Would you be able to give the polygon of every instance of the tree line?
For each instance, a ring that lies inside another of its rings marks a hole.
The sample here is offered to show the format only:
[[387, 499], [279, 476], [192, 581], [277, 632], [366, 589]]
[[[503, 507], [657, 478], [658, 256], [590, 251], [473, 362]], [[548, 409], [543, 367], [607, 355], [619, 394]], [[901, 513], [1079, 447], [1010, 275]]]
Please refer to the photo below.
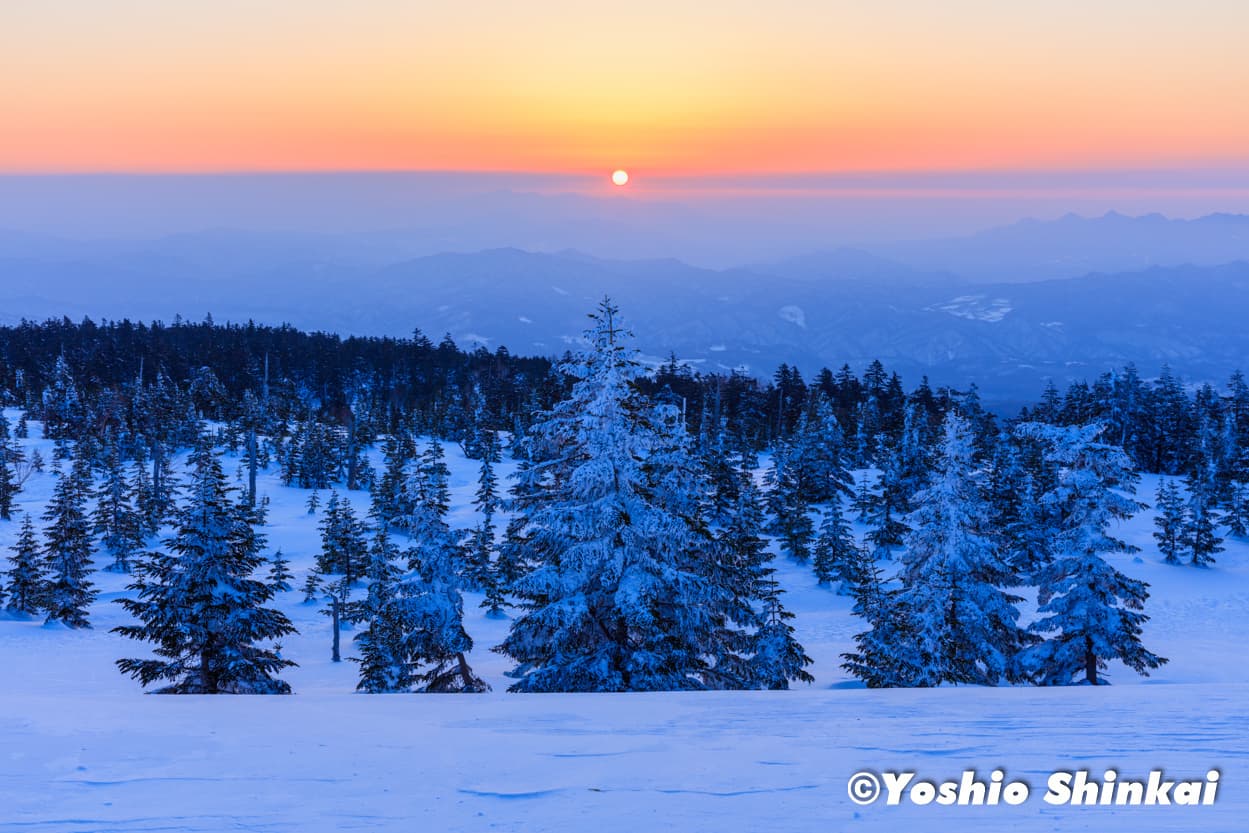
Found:
[[[133, 597], [122, 601], [138, 623], [120, 632], [155, 645], [158, 659], [121, 661], [122, 670], [168, 691], [284, 691], [277, 641], [293, 627], [270, 603], [293, 579], [281, 555], [264, 556], [265, 499], [256, 493], [256, 472], [276, 465], [284, 483], [310, 489], [309, 512], [322, 512], [322, 554], [303, 586], [306, 599], [330, 598], [335, 614], [356, 624], [362, 691], [480, 691], [487, 687], [468, 664], [460, 589], [481, 590], [491, 615], [514, 611], [510, 634], [496, 649], [513, 660], [513, 691], [781, 688], [811, 678], [773, 570], [768, 538], [831, 588], [850, 594], [865, 627], [844, 659], [846, 670], [874, 686], [1015, 682], [1102, 682], [1110, 659], [1144, 673], [1166, 661], [1140, 645], [1147, 586], [1115, 571], [1103, 556], [1131, 549], [1112, 535], [1112, 525], [1143, 507], [1131, 497], [1138, 470], [1168, 473], [1156, 497], [1159, 548], [1168, 562], [1208, 565], [1221, 547], [1220, 531], [1243, 535], [1249, 391], [1238, 373], [1222, 393], [1207, 384], [1190, 393], [1170, 372], [1146, 382], [1130, 367], [1059, 395], [1053, 387], [1015, 418], [1001, 419], [982, 408], [977, 392], [920, 385], [910, 393], [876, 361], [861, 375], [823, 370], [810, 383], [786, 366], [768, 384], [741, 374], [696, 374], [672, 360], [653, 370], [642, 367], [614, 306], [605, 301], [594, 315], [582, 350], [555, 363], [411, 339], [348, 339], [256, 326], [29, 323], [0, 330], [4, 401], [25, 410], [15, 430], [0, 416], [0, 517], [9, 518], [22, 478], [46, 461], [26, 460], [17, 440], [34, 418], [56, 445], [57, 480], [42, 539], [26, 516], [3, 585], [10, 609], [79, 627], [89, 624], [91, 557], [97, 543], [114, 570], [133, 574]], [[422, 435], [458, 442], [481, 465], [473, 529], [452, 530], [441, 444], [415, 442]], [[1035, 587], [1041, 616], [1024, 628], [1018, 625], [1021, 587]], [[368, 491], [367, 520], [332, 491], [322, 510], [321, 490]], [[517, 480], [505, 490], [494, 473], [504, 453], [519, 463]], [[220, 449], [238, 452], [237, 491], [222, 468]], [[180, 483], [171, 459], [189, 447], [187, 483]], [[384, 464], [374, 472], [365, 451], [380, 442]], [[174, 530], [157, 552], [146, 547], [161, 528]], [[851, 531], [855, 517], [868, 528], [861, 541]]]

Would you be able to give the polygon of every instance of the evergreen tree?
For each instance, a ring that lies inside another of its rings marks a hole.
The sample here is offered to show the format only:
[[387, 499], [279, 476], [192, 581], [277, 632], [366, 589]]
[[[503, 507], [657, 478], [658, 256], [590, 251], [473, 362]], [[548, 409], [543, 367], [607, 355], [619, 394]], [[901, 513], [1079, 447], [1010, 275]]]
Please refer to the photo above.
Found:
[[276, 591], [272, 584], [252, 577], [266, 560], [262, 554], [264, 539], [252, 526], [246, 503], [235, 504], [220, 464], [206, 440], [201, 440], [189, 460], [192, 470], [186, 504], [179, 516], [177, 534], [166, 542], [167, 552], [152, 552], [136, 566], [136, 581], [130, 586], [137, 597], [118, 600], [141, 624], [120, 626], [113, 631], [136, 640], [154, 643], [156, 659], [121, 659], [116, 663], [121, 671], [139, 680], [145, 687], [159, 681], [169, 681], [157, 693], [204, 694], [289, 694], [290, 686], [274, 676], [294, 664], [263, 644], [295, 632], [289, 620], [279, 611], [265, 607]]
[[[444, 518], [447, 505], [438, 487], [421, 490], [410, 515], [403, 519], [403, 526], [411, 537], [408, 570], [397, 582], [395, 604], [399, 607], [392, 620], [403, 628], [405, 649], [418, 692], [485, 692], [490, 687], [473, 672], [465, 657], [474, 644], [463, 627], [463, 612], [456, 568], [457, 543]], [[437, 467], [440, 457], [431, 454], [425, 461]]]
[[35, 529], [30, 514], [25, 514], [18, 538], [11, 551], [5, 589], [7, 593], [7, 610], [20, 615], [32, 615], [45, 608], [47, 594], [49, 589]]
[[11, 520], [14, 500], [21, 487], [17, 480], [16, 466], [22, 461], [21, 446], [10, 437], [9, 423], [0, 410], [0, 520]]
[[852, 586], [853, 564], [859, 557], [857, 545], [849, 522], [843, 512], [841, 495], [832, 500], [823, 515], [814, 548], [813, 568], [818, 581], [822, 586], [837, 582], [839, 590], [847, 590]]
[[324, 575], [341, 575], [348, 587], [363, 575], [367, 559], [368, 546], [363, 525], [357, 517], [349, 500], [340, 498], [332, 491], [320, 524], [322, 549], [317, 558], [317, 570]]
[[354, 636], [359, 653], [360, 674], [357, 690], [369, 693], [389, 693], [409, 691], [416, 682], [408, 635], [414, 629], [405, 618], [406, 608], [398, 602], [398, 585], [401, 574], [397, 561], [399, 555], [383, 525], [379, 525], [369, 552], [369, 562], [366, 571], [368, 585], [366, 599], [355, 604], [351, 613], [353, 620], [365, 622], [366, 626]]
[[654, 477], [641, 466], [659, 441], [650, 420], [652, 413], [635, 386], [643, 372], [619, 324], [617, 308], [604, 300], [587, 335], [591, 350], [563, 367], [574, 380], [571, 395], [531, 428], [530, 437], [551, 456], [533, 465], [513, 495], [524, 516], [535, 567], [512, 586], [525, 609], [498, 650], [515, 660], [513, 691], [610, 691], [702, 689], [707, 653], [718, 640], [716, 613], [724, 602], [722, 588], [703, 574], [707, 538], [694, 519], [675, 515], [665, 507], [686, 502], [677, 496], [658, 496], [651, 490]]
[[842, 668], [872, 688], [913, 686], [922, 674], [921, 659], [913, 649], [917, 642], [917, 632], [912, 611], [905, 607], [896, 588], [890, 587], [867, 547], [860, 547], [853, 565], [851, 586], [854, 600], [853, 613], [865, 621], [869, 628], [854, 635], [854, 650], [842, 654]]
[[718, 538], [718, 544], [726, 556], [730, 589], [736, 595], [735, 604], [727, 612], [742, 625], [755, 629], [741, 641], [731, 630], [714, 666], [726, 687], [787, 689], [791, 681], [812, 682], [813, 678], [805, 669], [811, 662], [789, 623], [793, 616], [782, 604], [782, 591], [776, 579], [766, 541], [760, 533], [764, 523], [764, 515], [751, 471], [743, 468], [736, 472], [737, 484], [734, 489], [737, 499]]
[[1218, 516], [1215, 507], [1214, 482], [1207, 466], [1201, 466], [1185, 479], [1188, 496], [1183, 532], [1185, 547], [1190, 556], [1190, 563], [1194, 566], [1206, 566], [1215, 561], [1214, 555], [1223, 551], [1222, 538], [1217, 535]]
[[76, 432], [84, 427], [83, 408], [75, 381], [63, 351], [56, 359], [51, 381], [44, 390], [42, 400], [43, 435], [45, 439], [59, 440], [76, 436]]
[[396, 519], [408, 514], [409, 508], [405, 493], [404, 485], [407, 479], [406, 468], [407, 462], [415, 453], [410, 439], [404, 431], [388, 434], [383, 447], [384, 467], [383, 474], [372, 494], [372, 514], [381, 526], [390, 527], [395, 526]]
[[118, 450], [114, 444], [109, 451], [102, 481], [96, 493], [98, 503], [92, 518], [94, 534], [98, 537], [105, 551], [112, 555], [113, 562], [108, 569], [117, 572], [130, 572], [132, 556], [142, 547], [145, 539], [144, 519], [132, 502], [132, 491], [127, 481]]
[[1178, 554], [1184, 548], [1184, 532], [1186, 521], [1185, 503], [1180, 491], [1173, 481], [1162, 479], [1159, 484], [1156, 494], [1156, 514], [1154, 522], [1158, 530], [1152, 534], [1158, 543], [1159, 552], [1163, 555], [1166, 563], [1179, 564]]
[[48, 590], [44, 600], [49, 622], [58, 621], [72, 628], [89, 628], [88, 609], [98, 594], [90, 579], [92, 544], [89, 521], [86, 512], [86, 502], [91, 486], [91, 472], [86, 456], [81, 451], [74, 456], [70, 471], [59, 474], [51, 500], [43, 517], [47, 524], [45, 531], [45, 565], [50, 576]]
[[1022, 436], [1044, 443], [1046, 459], [1058, 470], [1053, 487], [1040, 498], [1049, 520], [1050, 558], [1037, 574], [1039, 617], [1028, 628], [1045, 639], [1022, 652], [1020, 666], [1026, 675], [1043, 685], [1067, 685], [1082, 675], [1086, 683], [1096, 685], [1106, 681], [1099, 673], [1110, 659], [1118, 659], [1143, 676], [1167, 661], [1143, 648], [1140, 638], [1146, 616], [1143, 612], [1148, 584], [1124, 576], [1107, 563], [1102, 555], [1113, 552], [1132, 552], [1136, 549], [1109, 534], [1110, 523], [1130, 518], [1140, 505], [1122, 493], [1132, 494], [1137, 475], [1123, 450], [1098, 441], [1102, 426], [1058, 427], [1028, 422], [1017, 429]]
[[791, 458], [791, 448], [778, 448], [773, 460], [773, 466], [765, 477], [771, 489], [769, 504], [774, 518], [770, 530], [779, 540], [781, 551], [800, 563], [808, 562], [811, 552], [811, 545], [815, 537], [815, 527], [810, 515], [811, 509], [802, 483], [801, 469]]
[[994, 685], [1004, 678], [1013, 679], [1012, 661], [1026, 637], [1016, 624], [1019, 612], [1015, 605], [1022, 600], [1003, 591], [1010, 574], [993, 539], [988, 536], [992, 513], [982, 494], [982, 474], [973, 463], [973, 438], [968, 421], [951, 411], [946, 417], [939, 459], [931, 482], [914, 497], [916, 507], [907, 520], [905, 567], [897, 602], [913, 616], [912, 644], [904, 647], [917, 661], [919, 674], [909, 684], [927, 687], [944, 683]]
[[499, 447], [497, 435], [491, 431], [485, 431], [478, 437], [477, 450], [481, 457], [478, 484], [473, 503], [481, 519], [471, 534], [464, 579], [469, 587], [490, 591], [491, 586], [496, 583], [492, 562], [495, 545], [494, 516], [500, 506], [494, 465], [500, 461]]
[[302, 601], [305, 604], [310, 604], [316, 601], [320, 596], [324, 578], [316, 569], [312, 569], [307, 574], [301, 590], [304, 595]]
[[274, 554], [268, 576], [268, 583], [274, 592], [289, 592], [292, 588], [290, 581], [294, 577], [289, 568], [289, 560], [285, 558], [280, 549]]
[[526, 532], [526, 519], [521, 516], [511, 517], [505, 529], [503, 539], [499, 546], [490, 582], [486, 589], [486, 596], [481, 605], [493, 619], [504, 616], [503, 609], [507, 604], [506, 595], [512, 586], [530, 567], [525, 555], [531, 551], [531, 543]]
[[128, 485], [131, 503], [139, 515], [142, 536], [146, 538], [156, 534], [162, 522], [162, 514], [153, 492], [148, 469], [142, 460], [136, 459], [132, 466]]

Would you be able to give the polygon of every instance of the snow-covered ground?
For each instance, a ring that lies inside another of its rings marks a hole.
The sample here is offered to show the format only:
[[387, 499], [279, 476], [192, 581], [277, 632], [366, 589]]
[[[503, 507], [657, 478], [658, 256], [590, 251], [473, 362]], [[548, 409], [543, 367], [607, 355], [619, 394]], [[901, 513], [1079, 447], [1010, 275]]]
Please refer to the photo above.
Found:
[[[1044, 689], [1021, 687], [868, 691], [842, 673], [838, 659], [861, 624], [850, 615], [848, 600], [816, 585], [808, 567], [778, 563], [800, 638], [814, 661], [815, 684], [787, 692], [561, 695], [507, 694], [507, 659], [488, 650], [505, 635], [508, 622], [484, 617], [478, 595], [466, 595], [467, 626], [477, 645], [470, 662], [495, 688], [485, 695], [355, 695], [356, 664], [330, 662], [330, 622], [295, 589], [278, 602], [301, 630], [282, 647], [300, 666], [282, 675], [296, 690], [292, 697], [150, 697], [113, 666], [118, 657], [142, 655], [144, 647], [107, 632], [127, 618], [118, 604], [128, 578], [96, 572], [101, 591], [88, 632], [0, 618], [0, 831], [592, 830], [598, 833], [667, 829], [720, 831], [963, 830], [1249, 830], [1249, 543], [1231, 541], [1210, 570], [1162, 565], [1153, 545], [1151, 518], [1144, 512], [1119, 532], [1143, 552], [1118, 558], [1117, 567], [1152, 584], [1145, 644], [1171, 661], [1148, 679], [1112, 668], [1112, 687]], [[1020, 806], [977, 807], [856, 805], [847, 796], [846, 780], [857, 771], [915, 771], [917, 779], [955, 780], [972, 767], [984, 778], [996, 767], [1031, 784], [1032, 796]], [[1172, 777], [1202, 779], [1212, 767], [1222, 771], [1216, 803], [1197, 807], [1053, 807], [1041, 800], [1050, 771], [1081, 769], [1139, 779], [1160, 768]], [[318, 518], [305, 514], [306, 491], [282, 487], [271, 471], [261, 483], [271, 500], [269, 544], [291, 558], [297, 588], [319, 549]], [[448, 444], [457, 526], [470, 526], [477, 465]], [[29, 480], [18, 508], [38, 516], [52, 488], [50, 473]], [[17, 537], [17, 522], [0, 522], [0, 553]], [[1139, 496], [1150, 501], [1157, 481], [1145, 478]], [[51, 461], [51, 443], [28, 441]], [[368, 495], [348, 493], [362, 514]]]

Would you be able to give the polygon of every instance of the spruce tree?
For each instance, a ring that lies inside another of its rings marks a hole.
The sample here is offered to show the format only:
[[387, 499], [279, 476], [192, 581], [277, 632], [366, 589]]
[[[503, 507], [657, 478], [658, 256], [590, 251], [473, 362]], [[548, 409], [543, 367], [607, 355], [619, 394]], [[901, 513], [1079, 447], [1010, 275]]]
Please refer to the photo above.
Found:
[[119, 453], [115, 445], [109, 451], [102, 481], [96, 493], [98, 503], [92, 518], [94, 535], [98, 536], [105, 551], [112, 555], [114, 561], [107, 569], [117, 572], [130, 572], [132, 557], [144, 544], [144, 519], [132, 502], [132, 490], [126, 479]]
[[782, 604], [782, 591], [776, 579], [766, 541], [761, 534], [765, 519], [757, 488], [750, 470], [738, 469], [734, 475], [737, 482], [733, 489], [736, 500], [716, 541], [725, 555], [726, 573], [735, 604], [725, 608], [726, 614], [745, 629], [754, 628], [743, 639], [731, 630], [726, 632], [713, 670], [722, 687], [773, 689], [787, 689], [792, 681], [812, 682], [813, 678], [805, 669], [811, 662], [789, 623], [794, 617]]
[[1214, 555], [1223, 551], [1222, 538], [1217, 535], [1218, 514], [1215, 507], [1214, 480], [1207, 465], [1199, 465], [1198, 470], [1186, 478], [1188, 497], [1183, 531], [1184, 543], [1192, 566], [1204, 567], [1215, 561]]
[[48, 591], [44, 600], [49, 622], [58, 621], [72, 628], [89, 628], [88, 609], [98, 594], [90, 580], [92, 541], [86, 503], [91, 486], [91, 471], [85, 454], [81, 451], [74, 456], [70, 471], [59, 473], [51, 500], [43, 517], [47, 524], [45, 528], [45, 563], [49, 578]]
[[1184, 547], [1184, 534], [1186, 519], [1185, 502], [1177, 486], [1171, 480], [1161, 479], [1156, 494], [1156, 513], [1154, 521], [1157, 531], [1152, 534], [1158, 544], [1159, 551], [1164, 557], [1165, 562], [1171, 564], [1179, 564], [1178, 555]]
[[292, 587], [290, 581], [294, 577], [289, 568], [289, 560], [285, 558], [280, 548], [273, 556], [267, 579], [269, 584], [275, 593], [291, 591]]
[[836, 583], [839, 590], [849, 590], [852, 583], [853, 565], [858, 556], [858, 548], [849, 522], [843, 513], [842, 498], [839, 494], [831, 500], [823, 515], [814, 548], [813, 567], [818, 582], [825, 586]]
[[919, 674], [909, 685], [930, 686], [946, 683], [992, 685], [1015, 676], [1012, 662], [1026, 635], [1017, 625], [1019, 598], [1002, 590], [1011, 577], [994, 539], [987, 535], [992, 513], [982, 494], [983, 474], [973, 462], [974, 441], [968, 421], [951, 411], [946, 417], [938, 462], [929, 485], [914, 495], [915, 510], [908, 516], [902, 587], [896, 601], [913, 616], [913, 644], [905, 647], [918, 660]]
[[496, 582], [492, 560], [495, 547], [494, 517], [499, 507], [496, 477], [494, 467], [500, 460], [497, 434], [491, 431], [483, 431], [478, 438], [477, 449], [482, 458], [479, 469], [478, 486], [472, 503], [481, 519], [470, 535], [466, 562], [465, 579], [467, 586], [489, 592]]
[[20, 485], [17, 480], [16, 466], [22, 461], [21, 446], [11, 438], [8, 420], [0, 410], [0, 520], [11, 520], [12, 512], [15, 498], [20, 490]]
[[332, 492], [325, 509], [320, 526], [322, 543], [321, 553], [317, 557], [317, 571], [324, 575], [341, 575], [348, 587], [363, 575], [367, 558], [368, 548], [364, 526], [357, 517], [349, 500], [339, 498], [336, 493]]
[[304, 583], [301, 588], [303, 595], [302, 604], [310, 604], [316, 601], [320, 596], [324, 578], [316, 569], [308, 570]]
[[526, 556], [532, 551], [526, 530], [527, 522], [523, 516], [514, 516], [509, 520], [500, 543], [492, 572], [491, 581], [486, 590], [486, 596], [481, 605], [492, 618], [501, 618], [504, 614], [503, 609], [507, 604], [506, 597], [512, 586], [531, 567]]
[[922, 675], [923, 670], [921, 658], [915, 649], [918, 635], [914, 614], [902, 601], [899, 590], [889, 584], [868, 548], [864, 546], [857, 549], [857, 556], [852, 562], [851, 592], [855, 602], [851, 611], [870, 627], [854, 635], [854, 649], [842, 654], [842, 668], [872, 688], [913, 686]]
[[[399, 607], [393, 620], [404, 629], [404, 644], [418, 691], [434, 693], [449, 692], [471, 693], [488, 691], [490, 687], [474, 673], [465, 656], [474, 645], [463, 626], [463, 606], [456, 564], [459, 547], [444, 518], [447, 504], [441, 491], [436, 486], [418, 492], [410, 514], [401, 521], [411, 538], [408, 570], [397, 582], [395, 604]], [[421, 465], [438, 466], [441, 457], [435, 454], [425, 458]]]
[[769, 502], [773, 520], [770, 530], [778, 539], [781, 551], [799, 563], [807, 563], [811, 554], [811, 545], [815, 537], [814, 524], [810, 516], [811, 509], [802, 480], [802, 469], [797, 460], [792, 458], [794, 449], [784, 446], [777, 449], [773, 459], [773, 467], [767, 472], [766, 481], [770, 488]]
[[1039, 616], [1028, 628], [1044, 640], [1023, 650], [1019, 665], [1026, 675], [1042, 685], [1068, 685], [1082, 677], [1084, 683], [1095, 685], [1107, 682], [1100, 673], [1111, 659], [1117, 659], [1144, 676], [1167, 661], [1145, 649], [1141, 642], [1142, 625], [1149, 619], [1142, 611], [1149, 594], [1147, 583], [1129, 578], [1112, 567], [1103, 556], [1111, 552], [1131, 553], [1137, 549], [1110, 535], [1110, 523], [1130, 518], [1141, 506], [1131, 498], [1137, 478], [1130, 460], [1121, 449], [1099, 441], [1102, 425], [1058, 427], [1028, 422], [1016, 428], [1022, 436], [1043, 443], [1045, 456], [1057, 471], [1053, 487], [1040, 498], [1048, 524], [1051, 555], [1037, 575]]
[[710, 541], [696, 518], [685, 518], [667, 509], [687, 499], [655, 493], [656, 476], [642, 467], [659, 441], [651, 421], [652, 412], [634, 385], [643, 372], [618, 321], [618, 310], [606, 299], [599, 307], [587, 336], [591, 349], [562, 367], [574, 379], [571, 394], [530, 430], [530, 437], [547, 456], [529, 469], [514, 492], [536, 567], [512, 585], [524, 609], [498, 650], [515, 660], [513, 691], [613, 691], [694, 689], [705, 687], [706, 657], [717, 641], [723, 589], [703, 572]]
[[32, 615], [45, 608], [47, 594], [49, 589], [35, 528], [30, 515], [25, 514], [18, 538], [11, 550], [5, 588], [7, 595], [7, 608], [10, 612], [21, 615]]
[[409, 691], [416, 682], [409, 641], [411, 627], [405, 618], [406, 608], [397, 601], [401, 571], [398, 565], [398, 553], [384, 526], [378, 525], [369, 554], [369, 562], [366, 570], [367, 594], [363, 600], [354, 604], [350, 615], [354, 621], [364, 622], [365, 626], [353, 637], [360, 656], [352, 659], [361, 665], [357, 690], [369, 693], [391, 693]]
[[264, 539], [251, 524], [251, 513], [244, 503], [235, 503], [220, 464], [205, 438], [201, 440], [189, 459], [192, 470], [186, 505], [180, 513], [175, 536], [166, 541], [166, 552], [149, 553], [135, 568], [136, 579], [130, 587], [137, 596], [118, 601], [141, 624], [120, 626], [113, 631], [136, 640], [154, 643], [155, 659], [121, 659], [116, 663], [121, 671], [139, 680], [145, 687], [160, 681], [168, 682], [157, 693], [194, 694], [289, 694], [290, 686], [275, 676], [283, 669], [295, 665], [266, 644], [296, 631], [284, 613], [264, 606], [273, 598], [275, 587], [253, 576], [266, 560], [263, 555]]

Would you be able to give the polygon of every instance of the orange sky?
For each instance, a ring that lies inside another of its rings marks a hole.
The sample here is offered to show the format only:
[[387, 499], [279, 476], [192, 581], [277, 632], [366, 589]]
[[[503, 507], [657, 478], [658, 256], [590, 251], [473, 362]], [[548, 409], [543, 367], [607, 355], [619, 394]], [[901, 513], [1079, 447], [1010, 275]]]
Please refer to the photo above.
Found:
[[622, 167], [662, 175], [819, 171], [1208, 167], [1249, 162], [1249, 3], [1218, 0], [1178, 2], [949, 0], [942, 2], [797, 0], [692, 2], [563, 0], [423, 2], [419, 0], [185, 0], [21, 0], [0, 5], [0, 172], [343, 170], [416, 169], [590, 172]]

